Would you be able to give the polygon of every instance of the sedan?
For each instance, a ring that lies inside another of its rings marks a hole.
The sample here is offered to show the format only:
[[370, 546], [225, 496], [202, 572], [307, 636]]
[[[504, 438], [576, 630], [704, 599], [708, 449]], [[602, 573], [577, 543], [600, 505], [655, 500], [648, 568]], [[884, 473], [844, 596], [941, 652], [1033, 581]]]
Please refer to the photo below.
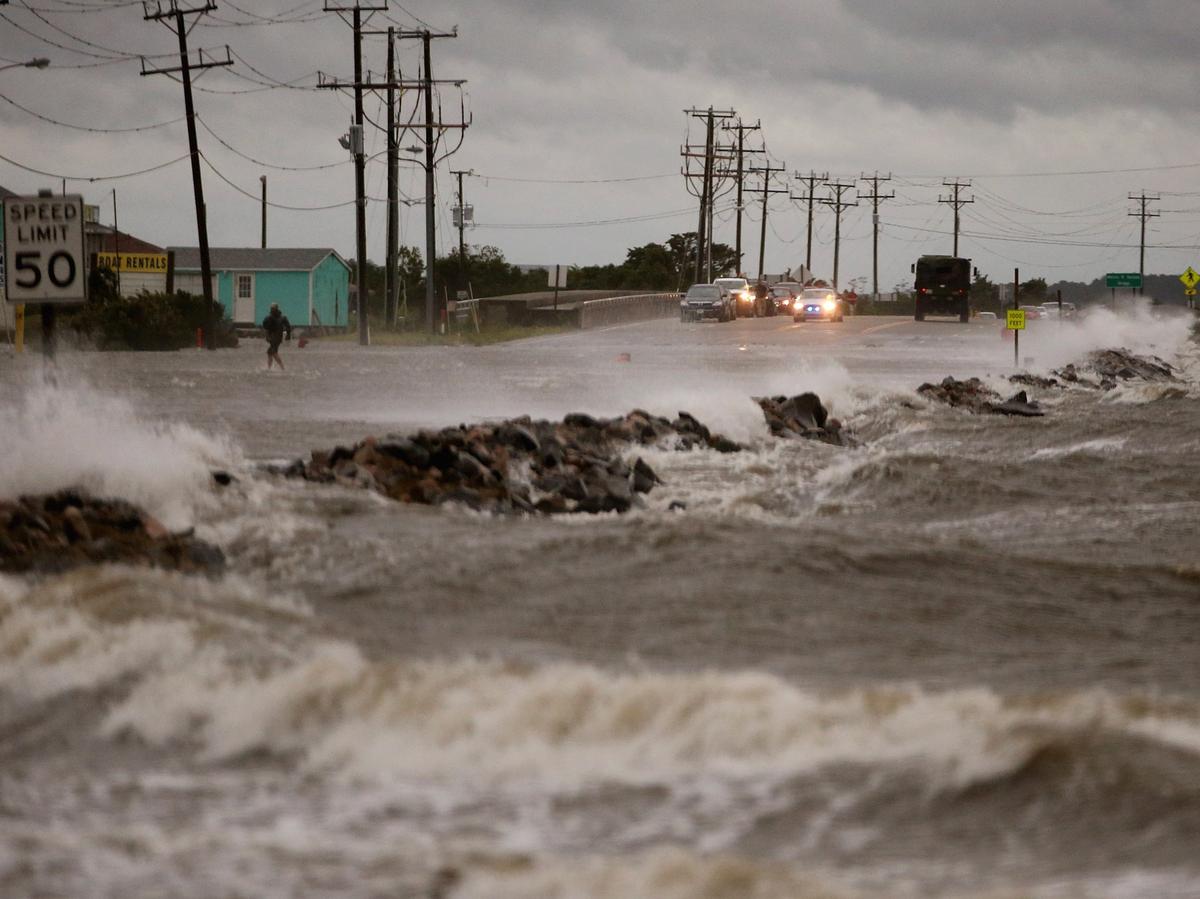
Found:
[[777, 312], [783, 314], [793, 314], [793, 304], [798, 293], [792, 288], [777, 285], [771, 288], [771, 298]]
[[844, 320], [845, 307], [835, 291], [828, 288], [806, 288], [803, 293], [795, 302], [795, 306], [793, 310], [793, 318], [795, 322], [817, 320], [840, 322]]

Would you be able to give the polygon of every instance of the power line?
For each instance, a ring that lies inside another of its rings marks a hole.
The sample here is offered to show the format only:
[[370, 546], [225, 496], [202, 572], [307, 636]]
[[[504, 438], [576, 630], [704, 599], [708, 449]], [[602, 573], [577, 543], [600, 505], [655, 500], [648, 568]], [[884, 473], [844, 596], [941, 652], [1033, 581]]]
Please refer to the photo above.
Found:
[[120, 180], [150, 173], [157, 171], [189, 158], [189, 155], [185, 155], [160, 164], [135, 171], [114, 175], [92, 176], [69, 175], [44, 171], [36, 168], [25, 165], [6, 156], [0, 155], [0, 159], [18, 168], [28, 172], [60, 180], [86, 182], [92, 183], [105, 181]]
[[26, 107], [4, 95], [0, 94], [0, 99], [20, 110], [43, 121], [60, 127], [92, 133], [131, 133], [152, 130], [184, 121], [185, 116], [174, 119], [142, 126], [136, 126], [124, 128], [100, 128], [85, 126], [64, 122], [51, 118]]

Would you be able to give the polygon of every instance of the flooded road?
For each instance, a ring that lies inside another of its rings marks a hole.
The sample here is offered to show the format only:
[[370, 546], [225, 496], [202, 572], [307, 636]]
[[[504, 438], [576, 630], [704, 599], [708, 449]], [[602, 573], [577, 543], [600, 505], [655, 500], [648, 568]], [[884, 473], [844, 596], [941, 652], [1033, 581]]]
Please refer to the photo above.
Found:
[[[978, 375], [1007, 397], [1014, 352], [996, 324], [867, 317], [804, 325], [779, 317], [712, 325], [662, 321], [487, 347], [395, 349], [326, 342], [283, 346], [286, 373], [267, 372], [262, 341], [219, 353], [64, 354], [55, 386], [42, 381], [40, 361], [0, 350], [0, 496], [77, 484], [140, 502], [175, 528], [191, 527], [226, 550], [231, 572], [214, 581], [107, 566], [40, 581], [0, 577], [0, 893], [15, 895], [530, 897], [1193, 897], [1200, 894], [1200, 489], [1200, 357], [1184, 320], [1096, 315], [1081, 323], [1035, 322], [1021, 339], [1021, 367], [1043, 374], [1103, 346], [1156, 354], [1180, 367], [1180, 384], [1124, 383], [1112, 391], [1030, 388], [1048, 414], [1039, 420], [973, 416], [919, 397], [921, 382]], [[637, 449], [665, 481], [628, 515], [496, 518], [461, 509], [398, 505], [369, 493], [273, 478], [260, 465], [378, 434], [517, 416], [619, 415], [637, 407], [670, 417], [683, 409], [748, 447], [738, 454]], [[752, 396], [816, 392], [864, 446], [853, 449], [771, 438]], [[232, 470], [239, 482], [222, 492], [211, 487], [210, 469]]]

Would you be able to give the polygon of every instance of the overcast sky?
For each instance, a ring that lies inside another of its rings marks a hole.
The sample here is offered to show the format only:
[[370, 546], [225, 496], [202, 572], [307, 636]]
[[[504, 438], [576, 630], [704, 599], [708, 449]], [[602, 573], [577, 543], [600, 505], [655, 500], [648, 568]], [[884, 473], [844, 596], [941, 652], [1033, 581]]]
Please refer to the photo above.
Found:
[[[909, 265], [921, 253], [950, 253], [953, 217], [944, 180], [968, 179], [959, 250], [995, 280], [1035, 277], [1089, 280], [1108, 271], [1137, 271], [1139, 225], [1129, 193], [1159, 194], [1147, 232], [1147, 272], [1180, 272], [1200, 260], [1200, 6], [1195, 0], [805, 0], [762, 0], [755, 4], [681, 0], [489, 0], [406, 1], [370, 18], [369, 28], [458, 30], [458, 37], [433, 41], [433, 76], [467, 81], [464, 97], [450, 84], [440, 90], [442, 119], [457, 122], [462, 102], [474, 120], [458, 151], [438, 167], [438, 253], [458, 240], [449, 215], [455, 199], [450, 169], [474, 170], [464, 189], [477, 218], [467, 243], [498, 246], [512, 263], [620, 263], [627, 249], [696, 228], [697, 205], [680, 174], [682, 144], [703, 141], [703, 125], [683, 112], [691, 107], [731, 109], [763, 130], [747, 139], [790, 173], [816, 171], [850, 183], [865, 173], [893, 174], [880, 209], [880, 289], [910, 280]], [[234, 67], [209, 70], [195, 85], [212, 246], [258, 246], [260, 176], [266, 174], [271, 204], [319, 208], [353, 201], [353, 166], [337, 142], [353, 114], [352, 96], [313, 89], [319, 72], [352, 78], [352, 29], [318, 0], [216, 0], [217, 10], [194, 19], [190, 47], [234, 52]], [[98, 179], [162, 165], [188, 153], [184, 122], [124, 132], [79, 130], [145, 128], [183, 116], [182, 87], [164, 75], [141, 77], [141, 54], [155, 67], [178, 64], [176, 39], [168, 27], [143, 20], [142, 3], [118, 0], [13, 0], [0, 9], [0, 66], [48, 56], [49, 69], [9, 68], [0, 79], [0, 184], [19, 193], [62, 184], [49, 174]], [[191, 178], [186, 159], [134, 178], [67, 182], [111, 222], [115, 187], [121, 229], [161, 245], [196, 245]], [[318, 211], [270, 208], [267, 234], [270, 246], [333, 246], [349, 259], [355, 250], [353, 205]], [[805, 261], [805, 203], [776, 193], [769, 203], [765, 269], [776, 273]], [[871, 208], [865, 202], [843, 213], [840, 281], [871, 277]], [[819, 276], [832, 272], [834, 214], [818, 205], [812, 263]], [[743, 217], [745, 268], [757, 273], [762, 199], [756, 196]], [[402, 210], [402, 243], [424, 248], [424, 207]], [[369, 256], [383, 260], [385, 206], [368, 206]], [[364, 64], [382, 81], [387, 41], [373, 36], [364, 41]], [[397, 51], [403, 78], [417, 78], [420, 41], [401, 41]], [[423, 173], [406, 160], [400, 190], [412, 198], [424, 196]], [[730, 196], [721, 200], [715, 238], [735, 243]], [[368, 195], [386, 196], [383, 157], [367, 165]], [[383, 122], [382, 96], [367, 95], [367, 116]], [[368, 153], [383, 151], [384, 135], [368, 125]], [[413, 115], [416, 92], [404, 98], [402, 116]]]

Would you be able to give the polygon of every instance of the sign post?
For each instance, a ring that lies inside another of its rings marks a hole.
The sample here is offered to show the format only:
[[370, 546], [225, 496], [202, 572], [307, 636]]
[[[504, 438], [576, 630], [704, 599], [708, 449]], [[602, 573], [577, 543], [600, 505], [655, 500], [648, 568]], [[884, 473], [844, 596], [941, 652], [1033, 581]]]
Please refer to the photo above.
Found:
[[1106, 273], [1106, 285], [1112, 292], [1112, 301], [1114, 312], [1116, 308], [1116, 289], [1123, 289], [1140, 290], [1143, 285], [1142, 274], [1134, 272], [1135, 273]]
[[560, 264], [556, 264], [553, 272], [549, 272], [549, 283], [554, 289], [554, 308], [557, 312], [558, 302], [558, 292], [560, 287], [565, 288], [567, 285], [567, 278], [568, 266], [564, 266]]
[[1014, 332], [1014, 366], [1019, 365], [1019, 333], [1026, 328], [1026, 314], [1024, 310], [1016, 309], [1011, 309], [1006, 311], [1006, 328]]
[[6, 300], [10, 305], [40, 303], [43, 327], [43, 354], [48, 359], [53, 359], [55, 348], [55, 311], [58, 304], [78, 304], [86, 301], [86, 280], [84, 246], [84, 216], [83, 201], [80, 195], [53, 196], [50, 191], [43, 191], [36, 197], [10, 197], [3, 201], [5, 237], [4, 252], [6, 280]]
[[1189, 309], [1194, 309], [1195, 305], [1194, 298], [1197, 292], [1197, 284], [1200, 284], [1200, 274], [1193, 267], [1189, 266], [1185, 272], [1180, 277], [1180, 281], [1185, 285], [1185, 294], [1188, 298], [1187, 305]]

